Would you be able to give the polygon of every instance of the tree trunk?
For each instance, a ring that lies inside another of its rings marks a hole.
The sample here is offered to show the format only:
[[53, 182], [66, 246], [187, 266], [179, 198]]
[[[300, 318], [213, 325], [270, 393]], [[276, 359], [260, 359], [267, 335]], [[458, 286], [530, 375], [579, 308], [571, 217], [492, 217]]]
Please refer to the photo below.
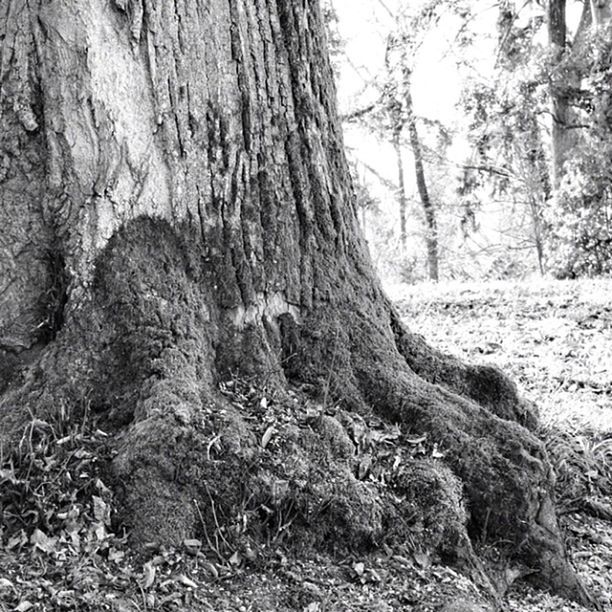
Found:
[[394, 129], [392, 140], [394, 150], [396, 159], [398, 175], [398, 185], [397, 194], [399, 207], [400, 225], [400, 241], [403, 249], [405, 249], [407, 240], [406, 218], [407, 212], [407, 200], [405, 186], [404, 170], [400, 136], [401, 134], [401, 127], [398, 129]]
[[545, 272], [544, 259], [544, 245], [541, 214], [542, 204], [533, 196], [529, 198], [529, 208], [531, 217], [534, 243], [540, 276], [544, 276]]
[[[550, 85], [551, 108], [552, 118], [552, 173], [551, 171], [553, 189], [558, 189], [563, 175], [563, 167], [570, 149], [570, 136], [568, 132], [569, 120], [569, 107], [567, 95], [567, 89], [569, 85], [565, 71], [557, 69], [557, 73], [553, 74]], [[547, 6], [547, 15], [548, 37], [553, 54], [553, 61], [558, 67], [564, 59], [567, 41], [566, 8], [566, 0], [549, 0]]]
[[406, 65], [407, 61], [404, 57], [403, 72], [403, 92], [406, 109], [409, 138], [414, 158], [416, 183], [426, 222], [426, 243], [429, 279], [437, 282], [439, 278], [438, 232], [435, 207], [430, 197], [426, 182], [421, 143], [419, 138], [413, 106], [411, 91], [410, 72]]
[[596, 27], [606, 26], [612, 18], [612, 6], [609, 0], [590, 0], [591, 11], [593, 23]]
[[[468, 534], [507, 544], [506, 553], [536, 569], [539, 581], [573, 598], [587, 598], [566, 558], [551, 499], [553, 478], [543, 445], [532, 431], [536, 420], [511, 383], [494, 368], [467, 366], [428, 347], [420, 337], [404, 328], [376, 279], [360, 232], [335, 104], [335, 95], [318, 2], [79, 0], [15, 0], [0, 7], [1, 70], [0, 133], [0, 267], [3, 275], [0, 308], [0, 441], [5, 452], [20, 452], [20, 440], [35, 444], [42, 422], [55, 432], [68, 419], [89, 418], [108, 434], [108, 447], [100, 459], [121, 505], [119, 519], [137, 545], [153, 540], [173, 544], [223, 528], [228, 536], [265, 540], [288, 526], [280, 523], [290, 512], [292, 541], [329, 549], [360, 550], [422, 538], [421, 546], [475, 564]], [[396, 459], [380, 453], [380, 479], [364, 479], [359, 460], [365, 444], [362, 433], [380, 422], [400, 425]], [[444, 453], [444, 460], [411, 458], [406, 436], [422, 435]], [[416, 511], [422, 517], [422, 532], [411, 527]]]

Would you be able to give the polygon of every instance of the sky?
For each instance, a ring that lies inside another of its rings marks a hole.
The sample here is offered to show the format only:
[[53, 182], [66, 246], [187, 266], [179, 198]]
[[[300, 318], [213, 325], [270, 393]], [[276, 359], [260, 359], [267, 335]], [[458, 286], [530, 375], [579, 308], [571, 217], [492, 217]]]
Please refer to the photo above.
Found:
[[[499, 8], [498, 0], [474, 0], [473, 11], [475, 17], [469, 26], [477, 35], [478, 44], [472, 48], [469, 69], [464, 66], [460, 71], [457, 66], [456, 39], [459, 21], [451, 18], [442, 19], [439, 26], [427, 36], [418, 54], [412, 81], [412, 94], [416, 116], [439, 121], [452, 128], [460, 118], [457, 105], [464, 80], [470, 71], [483, 80], [493, 77], [496, 49], [496, 25]], [[341, 66], [338, 87], [340, 113], [347, 113], [366, 106], [376, 99], [376, 92], [369, 86], [376, 75], [384, 72], [385, 37], [397, 25], [394, 16], [402, 5], [415, 11], [428, 0], [331, 0], [339, 19], [339, 34], [346, 44], [345, 53], [347, 59]], [[390, 182], [397, 183], [397, 166], [392, 148], [371, 135], [365, 128], [355, 125], [344, 125], [345, 143], [352, 157], [373, 168]], [[455, 163], [461, 163], [470, 154], [465, 138], [457, 138], [449, 153]], [[577, 1], [570, 1], [567, 6], [570, 31], [576, 27], [583, 6]], [[405, 176], [408, 190], [415, 191], [410, 148], [405, 147]], [[527, 20], [531, 12], [542, 14], [542, 8], [536, 3], [527, 1], [521, 4], [520, 20]], [[387, 192], [374, 180], [369, 186], [376, 196], [390, 198]]]
[[[346, 54], [352, 62], [342, 70], [339, 86], [341, 108], [348, 111], [367, 83], [376, 75], [381, 73], [384, 63], [385, 39], [389, 31], [394, 27], [395, 21], [377, 0], [333, 0], [339, 19], [340, 34], [346, 43]], [[416, 114], [426, 114], [429, 118], [446, 119], [454, 115], [454, 106], [460, 87], [460, 79], [452, 54], [452, 44], [449, 40], [454, 32], [448, 32], [436, 37], [430, 37], [422, 47], [414, 76], [413, 91]], [[383, 3], [393, 12], [397, 11], [398, 0], [387, 0]], [[410, 6], [416, 6], [417, 2], [412, 1]]]
[[[411, 90], [416, 117], [442, 122], [453, 134], [453, 143], [446, 153], [447, 162], [428, 166], [426, 178], [431, 196], [444, 203], [449, 215], [456, 214], [459, 224], [460, 209], [453, 213], [462, 165], [474, 154], [468, 140], [466, 120], [458, 104], [465, 80], [471, 75], [481, 82], [495, 78], [498, 28], [499, 0], [469, 0], [474, 15], [469, 28], [473, 33], [476, 43], [461, 51], [464, 61], [459, 69], [456, 41], [460, 19], [445, 14], [435, 29], [429, 33], [419, 50], [412, 75]], [[371, 85], [376, 76], [384, 74], [385, 43], [389, 32], [395, 29], [397, 19], [393, 17], [401, 6], [416, 11], [421, 3], [432, 0], [330, 0], [338, 16], [338, 33], [345, 43], [345, 59], [339, 67], [338, 96], [340, 114], [345, 114], [365, 107], [376, 100], [379, 94]], [[399, 245], [397, 191], [398, 175], [396, 154], [390, 143], [376, 137], [363, 125], [345, 122], [343, 127], [345, 144], [351, 160], [356, 161], [358, 179], [378, 201], [379, 215], [368, 215], [365, 232], [374, 256]], [[417, 195], [413, 156], [407, 144], [402, 151], [405, 184], [409, 202], [408, 233], [414, 236], [423, 236], [422, 212]], [[505, 204], [491, 200], [479, 213], [479, 228], [490, 236], [494, 236], [504, 222], [498, 206]], [[536, 1], [518, 0], [516, 4], [520, 8], [518, 25], [527, 25], [530, 17], [543, 16], [543, 9]], [[569, 0], [567, 6], [570, 35], [577, 25], [583, 5], [577, 0]], [[410, 239], [412, 253], [419, 249], [418, 242]], [[422, 138], [425, 131], [423, 122], [419, 122]], [[540, 36], [547, 39], [546, 30], [542, 27]], [[411, 254], [401, 249], [397, 252], [406, 256]]]
[[[339, 34], [346, 44], [345, 53], [348, 60], [341, 65], [338, 89], [340, 113], [347, 113], [366, 106], [376, 98], [376, 93], [369, 85], [376, 75], [383, 73], [386, 36], [395, 27], [395, 21], [389, 13], [396, 13], [403, 0], [332, 0], [339, 19]], [[461, 90], [463, 77], [457, 68], [453, 40], [457, 33], [456, 25], [446, 21], [443, 26], [427, 37], [419, 52], [412, 83], [413, 101], [416, 115], [451, 125], [457, 118], [456, 106]], [[397, 163], [392, 147], [373, 136], [362, 126], [344, 124], [345, 144], [352, 158], [363, 162], [363, 177], [372, 193], [394, 210], [395, 204], [387, 189], [365, 168], [369, 166], [391, 183], [397, 184]], [[481, 14], [481, 27], [495, 32], [496, 5], [482, 2], [483, 8]], [[410, 148], [406, 147], [404, 153], [404, 173], [408, 191], [415, 193], [413, 163]], [[483, 50], [482, 62], [490, 61], [492, 51]], [[466, 154], [464, 142], [463, 149], [456, 151], [457, 158]], [[418, 7], [418, 0], [410, 0], [410, 8]]]

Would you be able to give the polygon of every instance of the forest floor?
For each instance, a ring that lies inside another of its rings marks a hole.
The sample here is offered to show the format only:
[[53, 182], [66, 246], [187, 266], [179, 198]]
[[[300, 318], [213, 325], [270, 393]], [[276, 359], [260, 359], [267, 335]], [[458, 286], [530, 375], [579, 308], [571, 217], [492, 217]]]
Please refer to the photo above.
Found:
[[[104, 483], [94, 479], [96, 458], [92, 452], [104, 432], [81, 430], [55, 442], [59, 445], [72, 445], [68, 455], [47, 453], [35, 468], [44, 473], [73, 474], [90, 481], [98, 492], [72, 516], [61, 517], [71, 527], [52, 537], [40, 530], [0, 538], [0, 612], [58, 610], [135, 612], [164, 610], [267, 611], [332, 612], [412, 610], [419, 612], [436, 612], [449, 597], [482, 599], [477, 587], [466, 577], [425, 555], [401, 549], [383, 549], [364, 557], [297, 556], [271, 541], [256, 551], [244, 551], [213, 559], [205, 542], [187, 541], [181, 550], [151, 549], [147, 561], [131, 556], [124, 540], [107, 532], [109, 508]], [[572, 561], [588, 587], [606, 610], [612, 611], [612, 516], [607, 516], [612, 503], [612, 281], [551, 282], [536, 283], [490, 283], [485, 285], [413, 286], [389, 287], [388, 291], [409, 326], [425, 336], [432, 345], [472, 362], [495, 363], [514, 377], [522, 392], [540, 407], [543, 436], [558, 474], [558, 503]], [[584, 608], [518, 582], [511, 585], [499, 609], [509, 612], [583, 612]], [[0, 487], [19, 489], [20, 483], [14, 466], [0, 463]], [[62, 487], [51, 487], [47, 481], [44, 494], [57, 496], [44, 506], [67, 506]], [[32, 509], [52, 520], [53, 509]], [[443, 612], [468, 610], [450, 605]], [[470, 612], [482, 610], [476, 603]]]
[[[427, 338], [431, 344], [468, 362], [485, 362], [497, 365], [514, 379], [522, 393], [538, 405], [544, 438], [557, 474], [557, 494], [570, 554], [585, 583], [598, 595], [606, 610], [612, 610], [612, 515], [608, 516], [612, 502], [612, 281], [606, 280], [495, 282], [484, 284], [418, 285], [389, 287], [388, 292], [409, 325]], [[578, 609], [520, 583], [509, 592], [506, 604], [509, 611]], [[598, 512], [598, 502], [606, 505]]]

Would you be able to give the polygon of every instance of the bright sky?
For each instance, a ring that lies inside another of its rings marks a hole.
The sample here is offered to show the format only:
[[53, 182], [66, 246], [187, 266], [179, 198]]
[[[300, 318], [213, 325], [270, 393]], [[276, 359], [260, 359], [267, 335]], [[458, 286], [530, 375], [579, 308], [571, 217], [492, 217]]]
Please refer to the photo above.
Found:
[[[398, 13], [399, 6], [408, 6], [415, 11], [424, 0], [331, 0], [339, 17], [339, 32], [346, 44], [346, 56], [349, 60], [342, 66], [338, 87], [340, 111], [347, 112], [362, 108], [375, 99], [375, 92], [367, 87], [377, 74], [383, 74], [386, 35], [395, 27], [396, 20], [391, 16]], [[456, 106], [461, 90], [461, 80], [467, 76], [467, 68], [460, 73], [456, 65], [455, 42], [459, 25], [450, 18], [442, 20], [438, 28], [427, 37], [418, 54], [412, 85], [413, 102], [417, 116], [438, 120], [451, 127], [458, 117]], [[474, 48], [470, 63], [484, 80], [492, 73], [495, 61], [496, 25], [499, 8], [497, 0], [475, 0], [475, 18], [470, 27], [478, 33], [478, 47]], [[394, 155], [390, 146], [380, 142], [361, 126], [345, 126], [345, 143], [354, 156], [373, 168], [391, 182], [397, 183], [397, 169]], [[568, 2], [568, 20], [575, 28], [581, 11], [581, 2]], [[406, 146], [405, 157], [405, 174], [409, 192], [413, 178], [410, 150]], [[530, 11], [543, 11], [536, 3], [524, 2], [520, 18], [527, 18]], [[459, 142], [455, 145], [456, 161], [467, 154], [466, 145]]]
[[[345, 49], [348, 60], [342, 67], [338, 87], [340, 111], [347, 112], [361, 108], [375, 100], [376, 93], [367, 87], [376, 76], [383, 73], [386, 36], [395, 26], [395, 21], [389, 13], [396, 13], [403, 0], [332, 0], [339, 19], [339, 32], [346, 45]], [[412, 95], [416, 114], [431, 119], [437, 119], [447, 125], [452, 124], [456, 117], [456, 104], [462, 87], [453, 46], [457, 28], [448, 23], [426, 39], [420, 50], [413, 77]], [[390, 182], [397, 184], [397, 167], [394, 153], [390, 145], [380, 142], [364, 128], [356, 125], [345, 126], [345, 143], [356, 158], [373, 168]], [[407, 189], [412, 192], [413, 175], [410, 149], [406, 148], [404, 155]], [[483, 27], [489, 27], [493, 33], [496, 11], [483, 9]], [[370, 186], [378, 197], [389, 198], [375, 181]], [[414, 8], [418, 3], [414, 0], [409, 5]], [[483, 57], [492, 57], [490, 53], [483, 53]]]
[[[343, 69], [339, 86], [341, 108], [348, 110], [354, 103], [366, 84], [383, 71], [385, 38], [395, 25], [395, 21], [383, 6], [395, 14], [398, 6], [402, 4], [401, 0], [386, 0], [382, 3], [376, 0], [333, 0], [339, 19], [340, 34], [346, 42], [346, 53], [351, 63]], [[454, 107], [460, 87], [459, 74], [455, 64], [453, 38], [456, 32], [448, 23], [447, 28], [441, 28], [428, 38], [421, 48], [413, 80], [413, 94], [416, 113], [433, 119], [448, 120], [455, 115]], [[418, 3], [412, 0], [409, 6], [416, 7]], [[492, 9], [489, 14], [495, 19], [495, 13]]]

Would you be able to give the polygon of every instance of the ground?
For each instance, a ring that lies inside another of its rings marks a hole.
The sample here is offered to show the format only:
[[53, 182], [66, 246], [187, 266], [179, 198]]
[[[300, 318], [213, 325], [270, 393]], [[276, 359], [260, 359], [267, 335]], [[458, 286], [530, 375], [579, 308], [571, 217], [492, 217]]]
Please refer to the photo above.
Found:
[[[487, 597], [469, 577], [439, 563], [438, 557], [419, 553], [415, 542], [390, 547], [383, 545], [374, 553], [346, 556], [340, 550], [324, 555], [289, 552], [285, 538], [292, 521], [291, 513], [273, 525], [264, 544], [232, 550], [232, 535], [219, 529], [199, 540], [189, 540], [177, 551], [152, 548], [138, 558], [129, 552], [124, 538], [112, 533], [112, 496], [105, 484], [104, 461], [105, 435], [91, 420], [81, 424], [32, 422], [24, 437], [21, 463], [3, 457], [0, 469], [0, 501], [5, 519], [20, 509], [24, 526], [35, 523], [43, 528], [2, 534], [0, 553], [0, 610], [114, 610], [121, 612], [152, 610], [297, 610], [303, 612], [414, 610], [420, 612], [482, 610]], [[524, 393], [540, 407], [543, 436], [557, 472], [557, 498], [571, 557], [584, 581], [607, 610], [612, 610], [612, 459], [612, 285], [611, 281], [547, 282], [472, 285], [389, 287], [389, 293], [409, 325], [423, 333], [434, 346], [454, 353], [471, 362], [494, 362], [515, 378]], [[514, 612], [584, 610], [579, 606], [536, 590], [501, 566], [495, 580], [510, 585], [500, 609]], [[279, 421], [288, 418], [281, 405], [265, 397], [262, 391], [237, 382], [235, 388], [224, 389], [231, 401], [256, 414], [262, 425], [261, 446], [275, 445]], [[396, 432], [370, 423], [362, 435], [363, 444], [377, 446], [378, 458], [386, 447], [392, 448]], [[324, 418], [313, 407], [297, 403], [290, 418], [317, 419], [323, 432]], [[436, 461], [436, 448], [415, 438], [413, 457]], [[358, 466], [359, 478], [378, 477], [364, 455]]]

